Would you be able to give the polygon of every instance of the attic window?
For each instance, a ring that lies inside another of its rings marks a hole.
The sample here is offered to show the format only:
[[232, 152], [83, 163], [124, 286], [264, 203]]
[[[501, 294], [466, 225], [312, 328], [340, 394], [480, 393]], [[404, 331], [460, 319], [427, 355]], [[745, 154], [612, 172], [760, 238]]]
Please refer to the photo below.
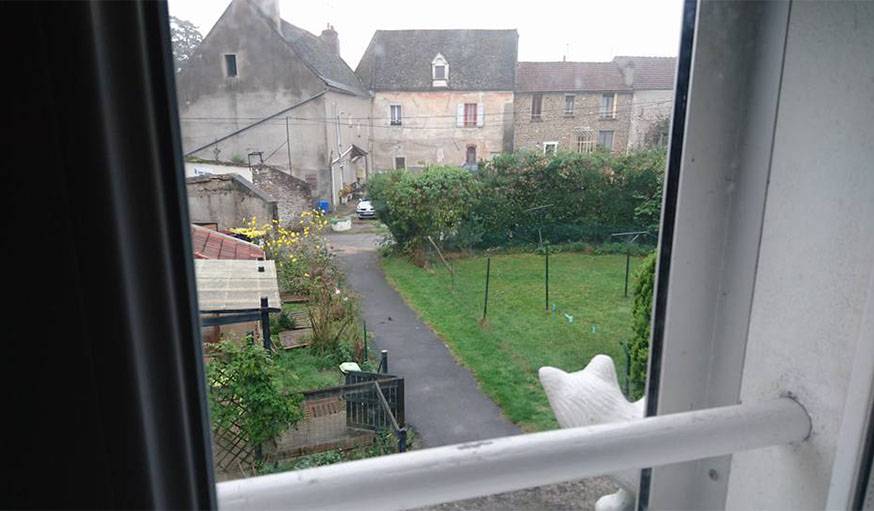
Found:
[[435, 87], [445, 87], [448, 85], [449, 67], [447, 60], [439, 52], [432, 61], [432, 85]]
[[238, 73], [237, 70], [236, 54], [224, 54], [225, 62], [225, 67], [226, 77], [236, 77]]

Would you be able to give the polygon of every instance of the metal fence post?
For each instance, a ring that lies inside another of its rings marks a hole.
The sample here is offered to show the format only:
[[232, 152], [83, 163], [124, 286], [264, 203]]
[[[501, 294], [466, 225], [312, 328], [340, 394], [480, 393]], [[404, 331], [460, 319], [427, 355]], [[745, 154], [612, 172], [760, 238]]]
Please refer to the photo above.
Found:
[[545, 245], [545, 310], [549, 312], [549, 245]]
[[268, 297], [261, 297], [260, 302], [261, 308], [260, 312], [261, 316], [260, 322], [261, 321], [263, 341], [264, 348], [268, 350], [272, 350], [272, 343], [271, 338], [268, 301]]
[[485, 321], [487, 316], [488, 299], [489, 293], [490, 269], [490, 257], [488, 257], [487, 260], [485, 287], [484, 305], [483, 312], [482, 320]]
[[364, 362], [368, 362], [369, 360], [368, 344], [367, 339], [367, 334], [366, 321], [362, 320], [364, 352]]
[[628, 298], [629, 269], [630, 271], [630, 248], [628, 248], [626, 254], [626, 259], [625, 280], [624, 297]]
[[383, 374], [387, 374], [388, 372], [388, 351], [386, 350], [381, 350], [381, 358], [379, 366], [380, 369]]
[[403, 428], [398, 431], [398, 452], [406, 452], [407, 446], [407, 433], [406, 428]]

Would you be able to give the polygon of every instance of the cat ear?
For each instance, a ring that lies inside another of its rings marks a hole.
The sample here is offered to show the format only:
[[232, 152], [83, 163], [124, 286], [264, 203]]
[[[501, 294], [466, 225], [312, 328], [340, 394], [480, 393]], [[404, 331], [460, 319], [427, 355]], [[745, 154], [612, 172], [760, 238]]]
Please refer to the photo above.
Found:
[[612, 358], [603, 354], [599, 354], [595, 356], [583, 370], [586, 373], [592, 373], [602, 380], [612, 384], [618, 389], [619, 385], [618, 379]]
[[568, 373], [560, 369], [552, 367], [544, 366], [539, 369], [538, 373], [541, 384], [548, 396], [553, 395], [553, 392], [563, 387], [568, 378]]

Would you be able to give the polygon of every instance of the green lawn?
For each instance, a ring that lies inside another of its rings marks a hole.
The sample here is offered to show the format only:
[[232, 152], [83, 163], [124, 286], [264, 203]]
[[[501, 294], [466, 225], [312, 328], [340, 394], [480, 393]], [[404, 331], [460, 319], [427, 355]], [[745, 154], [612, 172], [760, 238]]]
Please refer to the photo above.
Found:
[[[394, 257], [383, 259], [383, 267], [389, 281], [419, 314], [447, 343], [456, 357], [474, 373], [484, 391], [500, 406], [511, 420], [527, 431], [553, 429], [557, 426], [537, 377], [538, 368], [547, 364], [570, 371], [581, 369], [594, 355], [601, 353], [613, 356], [621, 382], [625, 376], [625, 357], [619, 342], [630, 337], [631, 298], [623, 298], [625, 256], [567, 253], [550, 255], [550, 306], [556, 304], [557, 313], [545, 312], [543, 256], [531, 254], [492, 256], [488, 324], [481, 326], [486, 257], [472, 257], [451, 261], [456, 273], [454, 291], [447, 269], [440, 267], [427, 269], [418, 268], [404, 258]], [[632, 274], [641, 259], [632, 257]], [[574, 316], [571, 323], [564, 314]]]

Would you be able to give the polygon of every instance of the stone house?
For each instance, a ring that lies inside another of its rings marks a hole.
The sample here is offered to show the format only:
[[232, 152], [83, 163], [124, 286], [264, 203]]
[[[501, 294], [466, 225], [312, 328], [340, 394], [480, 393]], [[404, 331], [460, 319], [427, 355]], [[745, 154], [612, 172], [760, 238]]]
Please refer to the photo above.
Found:
[[632, 80], [633, 92], [627, 149], [635, 149], [650, 145], [667, 144], [667, 130], [673, 107], [675, 76], [677, 63], [675, 57], [649, 57], [624, 56], [613, 59]]
[[513, 99], [519, 34], [514, 30], [377, 30], [355, 71], [372, 94], [371, 125], [372, 139], [370, 151], [374, 169], [421, 168], [431, 164], [460, 165], [475, 169], [477, 162], [513, 149]]
[[279, 167], [309, 184], [315, 197], [336, 202], [340, 189], [367, 176], [366, 148], [369, 138], [370, 97], [356, 75], [339, 55], [339, 36], [330, 25], [318, 37], [281, 19], [277, 0], [233, 0], [177, 77], [178, 96], [184, 151], [186, 155], [208, 160], [247, 161], [250, 153], [260, 153], [256, 159]]
[[670, 118], [673, 102], [675, 58], [651, 57], [617, 57], [611, 62], [520, 62], [517, 67], [514, 132], [516, 148], [542, 151], [546, 153], [558, 151], [589, 152], [599, 145], [613, 152], [621, 152], [646, 145], [647, 136], [654, 126]]
[[631, 76], [626, 74], [613, 62], [519, 62], [517, 66], [517, 85], [515, 97], [514, 137], [516, 150], [537, 150], [546, 154], [558, 151], [590, 152], [599, 145], [613, 152], [625, 151], [628, 142], [633, 94]]

